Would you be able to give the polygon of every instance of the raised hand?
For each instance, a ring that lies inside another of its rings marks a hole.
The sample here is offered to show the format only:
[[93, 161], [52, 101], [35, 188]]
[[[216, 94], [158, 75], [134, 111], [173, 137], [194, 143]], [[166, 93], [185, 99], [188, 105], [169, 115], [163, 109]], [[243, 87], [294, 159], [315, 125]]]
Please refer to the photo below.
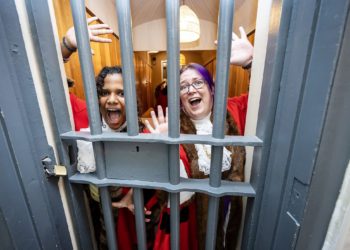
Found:
[[[240, 34], [241, 38], [239, 38], [233, 31], [232, 34], [231, 53], [230, 60], [230, 64], [236, 65], [239, 66], [246, 66], [250, 63], [252, 62], [253, 56], [253, 51], [254, 49], [252, 45], [249, 41], [247, 37], [246, 33], [243, 28], [244, 27], [239, 27]], [[217, 44], [217, 41], [215, 41], [215, 44]]]
[[[90, 41], [104, 43], [111, 43], [112, 41], [111, 39], [107, 38], [100, 37], [101, 35], [112, 34], [113, 32], [107, 24], [89, 24], [99, 19], [96, 17], [92, 17], [87, 19], [89, 36]], [[65, 40], [68, 46], [73, 49], [77, 48], [77, 44], [74, 27], [70, 27], [67, 31], [65, 35]]]
[[168, 131], [168, 108], [166, 108], [166, 114], [164, 118], [164, 115], [163, 110], [161, 106], [159, 104], [157, 108], [158, 112], [158, 119], [154, 111], [151, 111], [152, 122], [153, 122], [154, 127], [152, 127], [150, 123], [146, 120], [145, 123], [146, 126], [149, 131], [154, 134], [167, 133]]
[[230, 63], [232, 64], [240, 66], [245, 66], [252, 62], [253, 56], [253, 51], [254, 49], [252, 45], [248, 39], [243, 27], [239, 27], [241, 38], [239, 38], [233, 31], [232, 36], [231, 50]]

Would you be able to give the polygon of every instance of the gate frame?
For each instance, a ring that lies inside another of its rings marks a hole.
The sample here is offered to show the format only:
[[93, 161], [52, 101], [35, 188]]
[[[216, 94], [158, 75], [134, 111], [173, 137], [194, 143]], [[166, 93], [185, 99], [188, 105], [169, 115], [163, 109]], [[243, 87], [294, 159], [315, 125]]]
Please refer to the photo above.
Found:
[[[279, 219], [277, 217], [275, 223], [262, 223], [271, 216], [276, 217], [281, 215], [282, 198], [276, 199], [269, 194], [276, 191], [271, 185], [277, 180], [282, 180], [279, 185], [284, 186], [294, 173], [289, 171], [291, 166], [287, 165], [277, 171], [271, 172], [281, 165], [270, 156], [270, 145], [276, 149], [292, 151], [292, 145], [282, 148], [277, 140], [280, 134], [286, 135], [283, 130], [283, 120], [274, 118], [277, 112], [281, 115], [283, 110], [277, 111], [284, 105], [296, 105], [288, 101], [284, 103], [279, 101], [277, 94], [286, 94], [287, 89], [287, 73], [292, 71], [300, 61], [292, 58], [288, 53], [292, 47], [296, 45], [301, 41], [290, 36], [302, 35], [304, 31], [296, 30], [301, 27], [297, 22], [299, 17], [295, 11], [297, 7], [303, 6], [303, 11], [314, 10], [316, 14], [312, 16], [311, 25], [313, 29], [322, 21], [331, 21], [332, 25], [338, 26], [338, 34], [335, 30], [336, 39], [340, 42], [334, 44], [333, 50], [327, 52], [329, 58], [333, 59], [328, 67], [330, 76], [335, 74], [341, 44], [342, 32], [346, 24], [346, 15], [341, 16], [344, 18], [330, 20], [326, 15], [317, 15], [322, 8], [328, 8], [332, 10], [338, 9], [343, 14], [349, 11], [349, 5], [346, 0], [335, 4], [330, 1], [310, 1], [306, 2], [289, 0], [284, 1], [276, 0], [272, 3], [278, 8], [273, 9], [272, 15], [278, 16], [282, 11], [284, 19], [278, 20], [272, 20], [271, 25], [276, 25], [280, 28], [277, 34], [275, 30], [269, 31], [269, 37], [263, 86], [261, 97], [257, 133], [264, 141], [264, 147], [260, 154], [254, 153], [254, 161], [255, 167], [252, 168], [252, 176], [251, 183], [255, 183], [257, 194], [264, 192], [263, 196], [257, 195], [255, 201], [249, 199], [247, 209], [251, 209], [254, 202], [255, 206], [251, 218], [247, 212], [245, 232], [243, 242], [244, 248], [252, 249], [266, 245], [272, 247], [276, 239], [271, 238]], [[39, 45], [36, 53], [40, 54], [43, 59], [41, 72], [49, 87], [51, 110], [55, 117], [58, 131], [56, 140], [64, 163], [69, 163], [66, 148], [59, 139], [59, 134], [72, 130], [64, 124], [69, 118], [65, 96], [59, 93], [64, 93], [62, 85], [62, 77], [59, 71], [52, 72], [58, 65], [60, 58], [52, 50], [55, 40], [52, 29], [46, 22], [51, 22], [46, 1], [27, 1], [28, 11], [35, 38]], [[79, 205], [79, 189], [75, 184], [71, 185], [66, 178], [67, 192], [70, 196], [74, 222], [80, 236], [78, 242], [88, 248], [88, 242], [85, 237], [90, 237], [89, 232], [79, 232], [87, 223], [87, 218], [78, 214], [85, 209]], [[296, 247], [292, 236], [300, 237], [299, 246], [306, 242], [305, 234], [288, 233], [289, 240], [284, 242], [285, 246]], [[287, 133], [290, 139], [294, 143], [297, 124], [299, 131], [303, 129], [301, 116], [298, 124], [295, 120]], [[322, 129], [324, 125], [326, 114], [321, 112], [318, 116], [321, 120], [319, 133], [310, 138], [318, 143], [324, 134]], [[306, 197], [300, 204], [299, 211], [303, 210], [308, 199], [317, 198], [320, 192], [308, 194], [308, 189], [304, 189]], [[321, 64], [321, 62], [312, 61], [307, 53], [299, 52], [310, 68]], [[303, 85], [305, 81], [304, 74], [299, 72], [301, 79], [299, 92], [293, 92], [297, 96], [303, 96], [305, 89]], [[283, 197], [288, 196], [292, 186], [289, 180], [288, 185], [280, 190], [278, 196]], [[341, 170], [332, 180], [337, 183], [342, 182]], [[257, 182], [257, 170], [261, 171], [260, 178], [266, 174], [266, 180]], [[330, 91], [326, 93], [330, 97], [332, 82], [321, 87]], [[313, 40], [315, 36], [322, 35], [323, 30], [309, 35], [309, 39]], [[329, 211], [319, 214], [328, 216], [333, 204], [326, 208]], [[306, 52], [311, 52], [314, 44], [310, 42]], [[333, 106], [331, 110], [337, 110], [341, 104], [337, 102]], [[314, 221], [313, 215], [309, 213], [305, 214], [309, 220]], [[318, 165], [309, 165], [310, 174]], [[324, 105], [324, 111], [328, 108], [327, 96]], [[316, 144], [315, 151], [320, 150], [320, 145]], [[315, 242], [319, 243], [323, 240], [321, 236]], [[268, 98], [272, 94], [276, 94], [276, 98]], [[324, 185], [324, 192], [330, 192]], [[311, 205], [315, 206], [315, 199]], [[273, 211], [279, 211], [273, 215]], [[332, 192], [337, 190], [333, 187]], [[322, 230], [327, 226], [323, 225]], [[45, 38], [39, 40], [38, 37]], [[259, 160], [260, 164], [256, 165]]]

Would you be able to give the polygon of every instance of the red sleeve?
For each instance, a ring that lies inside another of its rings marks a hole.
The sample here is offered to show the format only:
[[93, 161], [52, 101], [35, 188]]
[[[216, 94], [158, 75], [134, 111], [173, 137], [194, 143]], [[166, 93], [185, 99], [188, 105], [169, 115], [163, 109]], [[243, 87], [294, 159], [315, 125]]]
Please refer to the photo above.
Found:
[[73, 94], [70, 93], [70, 99], [72, 110], [75, 127], [75, 130], [78, 131], [82, 128], [86, 128], [89, 126], [87, 109], [85, 101], [80, 99]]
[[227, 108], [229, 112], [235, 121], [237, 125], [240, 135], [244, 135], [246, 119], [248, 100], [248, 94], [242, 94], [242, 95], [230, 98], [228, 98], [227, 104]]
[[180, 149], [179, 151], [180, 157], [180, 161], [181, 159], [185, 167], [185, 169], [189, 178], [191, 178], [191, 171], [189, 162], [185, 151], [182, 146], [183, 145], [180, 145]]

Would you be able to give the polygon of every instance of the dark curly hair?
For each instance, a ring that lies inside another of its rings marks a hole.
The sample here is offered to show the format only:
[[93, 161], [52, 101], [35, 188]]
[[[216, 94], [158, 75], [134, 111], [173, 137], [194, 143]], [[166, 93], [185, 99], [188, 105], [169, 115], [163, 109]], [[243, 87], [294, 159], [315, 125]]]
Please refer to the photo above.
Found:
[[110, 66], [105, 66], [105, 68], [104, 66], [98, 75], [97, 74], [96, 81], [96, 86], [97, 90], [98, 98], [100, 98], [104, 84], [104, 79], [108, 76], [106, 75], [118, 74], [122, 74], [122, 69], [120, 66], [116, 66], [108, 67]]

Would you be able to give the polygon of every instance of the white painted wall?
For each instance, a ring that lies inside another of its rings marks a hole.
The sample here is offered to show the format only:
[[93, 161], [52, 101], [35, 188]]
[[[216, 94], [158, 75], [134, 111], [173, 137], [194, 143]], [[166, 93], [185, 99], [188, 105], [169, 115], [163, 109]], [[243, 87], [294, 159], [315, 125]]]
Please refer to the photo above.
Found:
[[[254, 59], [252, 67], [250, 85], [249, 90], [248, 109], [247, 113], [245, 135], [256, 135], [256, 130], [259, 107], [261, 91], [261, 87], [263, 79], [264, 68], [265, 64], [266, 52], [270, 19], [270, 15], [272, 2], [271, 0], [261, 0], [258, 5], [257, 18], [256, 30], [255, 35]], [[252, 163], [253, 147], [247, 147], [246, 166], [245, 171], [246, 181], [249, 181], [250, 177]]]
[[[155, 20], [133, 27], [133, 47], [135, 51], [148, 51], [153, 50], [166, 51], [166, 18]], [[111, 0], [85, 0], [86, 6], [105, 23], [107, 23], [117, 35], [119, 35], [117, 18], [115, 6]], [[255, 29], [256, 16], [257, 10], [258, 0], [246, 0], [238, 6], [240, 7], [236, 11], [234, 19], [234, 31], [238, 33], [238, 27], [243, 26], [248, 33]], [[199, 41], [181, 45], [180, 50], [215, 50], [216, 48], [213, 42], [217, 39], [217, 25], [212, 22], [204, 20], [200, 20], [201, 30], [201, 35]]]
[[[166, 51], [166, 19], [162, 18], [164, 19], [159, 19], [139, 25], [133, 28], [133, 47], [135, 51], [147, 51], [151, 50]], [[200, 39], [196, 42], [185, 44], [181, 44], [180, 49], [183, 50], [215, 50], [216, 48], [214, 42], [216, 39], [217, 32], [217, 28], [216, 24], [205, 20], [200, 20], [200, 24], [201, 30]]]
[[[239, 26], [240, 26], [244, 27], [245, 31], [249, 33], [255, 29], [256, 25], [257, 16], [258, 4], [258, 0], [245, 0], [239, 7], [235, 12], [234, 16], [233, 31], [238, 34], [239, 34], [239, 29], [238, 31]], [[262, 12], [264, 13], [260, 13], [260, 15], [265, 15], [265, 18], [268, 18], [268, 13]], [[269, 2], [267, 1], [263, 3], [268, 7], [269, 6]]]
[[85, 0], [86, 7], [94, 13], [98, 18], [102, 20], [102, 22], [108, 24], [110, 27], [114, 32], [116, 34], [119, 36], [118, 24], [115, 6], [111, 0]]

